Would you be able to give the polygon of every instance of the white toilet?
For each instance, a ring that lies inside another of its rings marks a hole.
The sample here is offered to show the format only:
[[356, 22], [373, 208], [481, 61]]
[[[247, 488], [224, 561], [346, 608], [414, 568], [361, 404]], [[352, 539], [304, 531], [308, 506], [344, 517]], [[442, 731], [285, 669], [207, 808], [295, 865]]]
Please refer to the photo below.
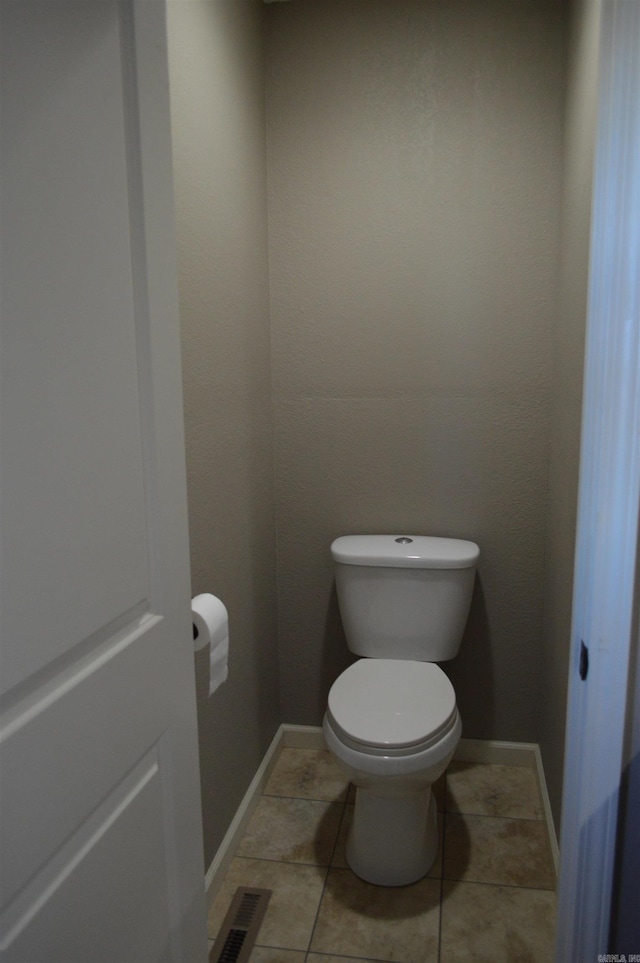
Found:
[[327, 746], [356, 788], [355, 811], [347, 843], [347, 861], [355, 873], [368, 882], [387, 886], [408, 885], [424, 876], [435, 859], [438, 841], [437, 814], [431, 786], [448, 766], [459, 740], [462, 728], [452, 684], [435, 662], [451, 659], [457, 655], [468, 614], [480, 548], [471, 541], [425, 536], [361, 535], [338, 537], [331, 546], [339, 604], [349, 650], [363, 657], [344, 671], [330, 689], [323, 730]]

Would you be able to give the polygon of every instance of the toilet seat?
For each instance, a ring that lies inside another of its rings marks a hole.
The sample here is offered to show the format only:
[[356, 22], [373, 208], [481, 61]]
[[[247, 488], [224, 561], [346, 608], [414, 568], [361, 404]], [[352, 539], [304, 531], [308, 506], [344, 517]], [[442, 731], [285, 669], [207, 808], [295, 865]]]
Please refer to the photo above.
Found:
[[445, 673], [435, 664], [409, 660], [361, 659], [344, 671], [334, 683], [329, 693], [327, 715], [336, 736], [347, 746], [364, 754], [386, 756], [412, 755], [427, 749], [443, 739], [459, 723], [454, 690]]

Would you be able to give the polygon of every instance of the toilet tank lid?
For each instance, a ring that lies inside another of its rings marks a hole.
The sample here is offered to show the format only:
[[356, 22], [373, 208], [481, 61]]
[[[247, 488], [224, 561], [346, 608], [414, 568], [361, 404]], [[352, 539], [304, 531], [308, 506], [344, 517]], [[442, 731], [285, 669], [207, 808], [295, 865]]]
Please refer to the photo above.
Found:
[[459, 539], [431, 536], [382, 535], [348, 535], [337, 538], [331, 545], [332, 558], [335, 562], [354, 565], [427, 569], [458, 569], [474, 567], [477, 563], [480, 552], [479, 547], [473, 542]]

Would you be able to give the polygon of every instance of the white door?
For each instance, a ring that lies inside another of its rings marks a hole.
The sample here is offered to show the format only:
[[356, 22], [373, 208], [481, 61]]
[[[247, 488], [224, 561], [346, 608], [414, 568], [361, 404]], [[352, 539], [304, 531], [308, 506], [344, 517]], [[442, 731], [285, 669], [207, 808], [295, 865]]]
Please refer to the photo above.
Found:
[[1, 572], [0, 755], [0, 959], [14, 963], [139, 963], [164, 960], [200, 963], [206, 958], [202, 851], [192, 647], [173, 218], [164, 5], [156, 0], [117, 3], [110, 0], [2, 0], [2, 297]]

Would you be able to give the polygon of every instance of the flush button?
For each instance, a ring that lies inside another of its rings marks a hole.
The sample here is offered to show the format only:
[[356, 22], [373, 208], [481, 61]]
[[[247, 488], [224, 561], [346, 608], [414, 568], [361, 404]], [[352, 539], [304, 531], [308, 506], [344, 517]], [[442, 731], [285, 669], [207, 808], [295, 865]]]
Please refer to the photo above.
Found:
[[395, 539], [395, 542], [401, 544], [409, 544], [413, 542], [413, 539], [409, 537], [399, 537]]

